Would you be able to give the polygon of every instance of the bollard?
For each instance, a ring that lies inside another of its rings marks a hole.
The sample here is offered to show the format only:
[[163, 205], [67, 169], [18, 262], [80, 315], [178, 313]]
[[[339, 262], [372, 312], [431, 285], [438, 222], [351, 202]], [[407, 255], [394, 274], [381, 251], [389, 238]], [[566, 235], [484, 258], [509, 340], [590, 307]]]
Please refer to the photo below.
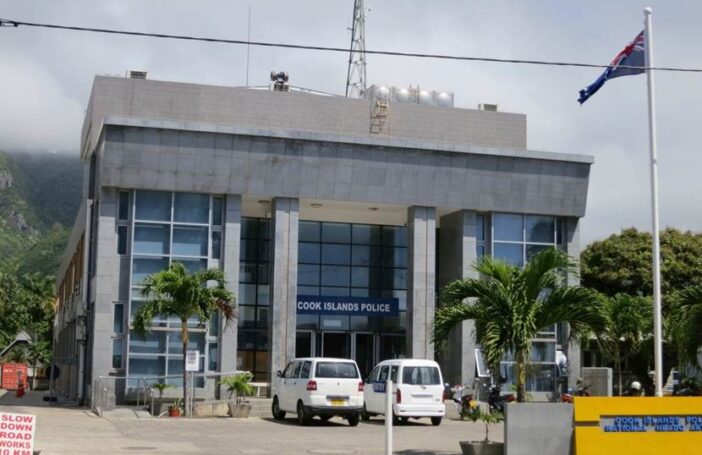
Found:
[[392, 446], [392, 436], [394, 415], [393, 410], [393, 383], [389, 378], [386, 382], [385, 393], [386, 391], [385, 422], [385, 455], [392, 455], [393, 451]]

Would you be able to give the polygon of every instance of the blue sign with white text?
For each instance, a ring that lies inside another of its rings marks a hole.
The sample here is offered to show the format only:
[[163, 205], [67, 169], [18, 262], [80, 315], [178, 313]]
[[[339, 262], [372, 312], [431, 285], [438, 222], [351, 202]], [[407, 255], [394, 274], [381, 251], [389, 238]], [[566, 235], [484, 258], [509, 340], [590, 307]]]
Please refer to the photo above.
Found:
[[395, 317], [399, 315], [399, 300], [395, 298], [342, 297], [336, 296], [326, 296], [298, 295], [297, 300], [297, 314], [349, 315], [356, 316]]

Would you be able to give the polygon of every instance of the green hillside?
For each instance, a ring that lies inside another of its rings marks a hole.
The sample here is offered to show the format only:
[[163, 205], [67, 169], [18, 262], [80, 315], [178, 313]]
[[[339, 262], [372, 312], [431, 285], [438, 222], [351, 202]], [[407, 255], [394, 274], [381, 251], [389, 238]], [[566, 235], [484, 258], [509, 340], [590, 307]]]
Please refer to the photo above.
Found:
[[82, 183], [82, 164], [75, 155], [44, 152], [0, 152], [0, 269], [10, 270], [20, 275], [26, 273], [39, 273], [43, 275], [54, 275], [79, 206]]

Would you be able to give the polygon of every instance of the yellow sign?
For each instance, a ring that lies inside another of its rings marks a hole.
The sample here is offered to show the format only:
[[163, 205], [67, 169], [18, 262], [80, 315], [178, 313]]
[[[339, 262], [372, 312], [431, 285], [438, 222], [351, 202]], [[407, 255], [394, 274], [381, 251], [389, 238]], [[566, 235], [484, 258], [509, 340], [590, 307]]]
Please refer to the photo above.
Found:
[[702, 397], [576, 397], [574, 404], [575, 435], [576, 455], [697, 455], [702, 454]]

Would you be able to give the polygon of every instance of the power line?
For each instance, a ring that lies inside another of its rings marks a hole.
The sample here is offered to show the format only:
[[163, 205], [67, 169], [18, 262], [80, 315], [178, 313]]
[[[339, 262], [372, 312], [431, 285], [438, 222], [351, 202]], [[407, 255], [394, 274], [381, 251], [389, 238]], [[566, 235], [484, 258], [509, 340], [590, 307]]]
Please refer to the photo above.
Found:
[[[133, 36], [217, 43], [305, 50], [349, 53], [349, 49], [337, 47], [304, 45], [296, 44], [227, 39], [181, 35], [140, 32], [121, 30], [74, 26], [18, 21], [7, 19], [0, 19], [0, 27], [17, 27], [21, 26], [111, 34]], [[517, 59], [509, 59], [438, 54], [376, 50], [366, 50], [360, 51], [367, 55], [378, 55], [464, 61], [522, 64], [548, 66], [578, 67], [606, 69], [612, 65], [552, 61]], [[663, 67], [648, 67], [619, 65], [619, 68], [637, 69], [676, 72], [702, 73], [702, 69], [698, 68]]]

